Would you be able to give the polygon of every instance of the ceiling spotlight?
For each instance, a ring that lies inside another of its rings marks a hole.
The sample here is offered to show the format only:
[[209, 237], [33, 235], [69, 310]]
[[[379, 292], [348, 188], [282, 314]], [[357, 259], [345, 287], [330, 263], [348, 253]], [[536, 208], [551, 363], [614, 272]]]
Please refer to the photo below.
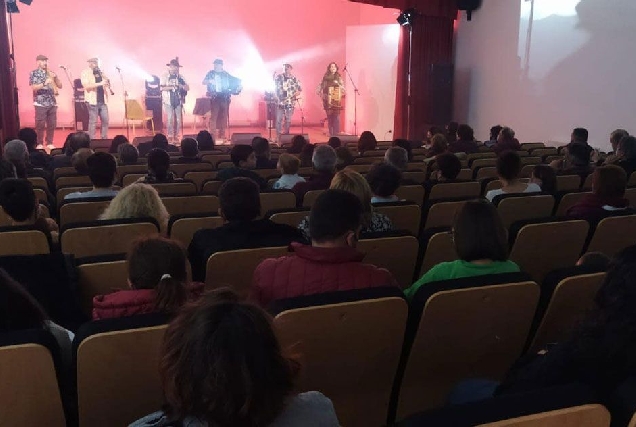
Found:
[[410, 26], [412, 25], [414, 20], [417, 15], [417, 11], [413, 8], [409, 8], [401, 12], [398, 17], [397, 20], [398, 23], [403, 26]]
[[31, 5], [32, 1], [33, 0], [20, 0], [20, 2], [27, 5]]
[[9, 0], [6, 4], [8, 14], [9, 13], [18, 13], [20, 12], [15, 0]]

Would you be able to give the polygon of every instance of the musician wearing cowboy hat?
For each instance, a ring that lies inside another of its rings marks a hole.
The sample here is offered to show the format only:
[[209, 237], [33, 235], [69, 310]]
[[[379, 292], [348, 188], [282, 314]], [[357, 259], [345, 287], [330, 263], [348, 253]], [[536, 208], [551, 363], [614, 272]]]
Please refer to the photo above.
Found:
[[161, 78], [160, 83], [161, 87], [163, 108], [167, 116], [167, 125], [168, 129], [167, 136], [171, 142], [175, 142], [179, 141], [179, 136], [182, 129], [183, 107], [186, 95], [189, 90], [189, 86], [185, 78], [180, 72], [181, 66], [177, 57], [167, 64], [168, 70]]

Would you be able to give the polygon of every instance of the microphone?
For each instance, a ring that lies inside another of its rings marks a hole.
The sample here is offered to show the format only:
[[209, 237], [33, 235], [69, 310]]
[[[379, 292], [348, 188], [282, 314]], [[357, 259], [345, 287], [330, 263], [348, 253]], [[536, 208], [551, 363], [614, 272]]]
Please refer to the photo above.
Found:
[[346, 63], [343, 69], [343, 71], [346, 71], [347, 69], [348, 64]]
[[118, 72], [121, 73], [121, 68], [117, 66], [115, 67]]
[[66, 66], [62, 65], [60, 65], [59, 68], [66, 70], [68, 68]]

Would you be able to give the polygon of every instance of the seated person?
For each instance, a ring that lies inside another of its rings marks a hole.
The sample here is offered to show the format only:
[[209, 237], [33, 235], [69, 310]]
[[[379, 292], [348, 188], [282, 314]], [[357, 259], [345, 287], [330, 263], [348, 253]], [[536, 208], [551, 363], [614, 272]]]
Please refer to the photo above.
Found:
[[435, 126], [432, 126], [427, 130], [426, 137], [425, 143], [430, 144], [432, 139], [434, 135], [439, 134], [443, 134], [441, 135], [445, 136], [445, 130], [440, 128], [440, 127]]
[[93, 186], [93, 190], [86, 192], [76, 192], [70, 193], [65, 196], [64, 200], [68, 200], [82, 198], [116, 197], [118, 191], [112, 188], [115, 180], [117, 167], [114, 157], [110, 154], [102, 152], [98, 152], [91, 155], [87, 160], [88, 174]]
[[120, 151], [118, 151], [119, 146], [123, 144], [130, 143], [128, 139], [125, 135], [119, 135], [115, 136], [112, 141], [108, 152], [111, 154], [116, 154]]
[[51, 168], [54, 169], [61, 167], [68, 167], [72, 166], [71, 161], [72, 156], [81, 148], [90, 148], [90, 138], [87, 132], [78, 131], [70, 134], [68, 136], [63, 149], [65, 156], [54, 156], [51, 164]]
[[298, 182], [292, 189], [296, 196], [297, 206], [302, 206], [304, 196], [308, 191], [328, 189], [334, 176], [336, 164], [336, 153], [329, 145], [319, 145], [314, 151], [312, 158], [313, 169], [317, 172], [308, 178], [305, 182]]
[[612, 147], [612, 152], [610, 153], [602, 160], [598, 163], [607, 164], [612, 164], [619, 159], [618, 152], [618, 147], [621, 140], [625, 137], [631, 136], [626, 130], [622, 129], [615, 129], [610, 135], [610, 143]]
[[332, 402], [319, 392], [311, 391], [298, 394], [294, 391], [295, 378], [300, 369], [297, 362], [285, 355], [273, 330], [271, 317], [258, 307], [241, 301], [233, 292], [227, 289], [219, 289], [206, 294], [197, 302], [185, 307], [171, 323], [166, 331], [160, 357], [160, 371], [165, 399], [163, 409], [133, 422], [129, 427], [150, 427], [185, 426], [191, 427], [218, 426], [306, 426], [337, 427], [339, 423]]
[[392, 143], [392, 147], [400, 147], [406, 150], [408, 155], [408, 160], [409, 162], [413, 161], [412, 147], [410, 142], [408, 140], [404, 139], [395, 139]]
[[134, 183], [124, 188], [116, 195], [102, 214], [98, 219], [105, 220], [133, 218], [152, 218], [156, 220], [159, 225], [162, 232], [166, 233], [169, 218], [169, 214], [156, 189], [147, 184], [139, 183]]
[[[369, 185], [363, 176], [355, 171], [346, 169], [337, 173], [331, 182], [330, 189], [344, 190], [351, 193], [357, 197], [362, 204], [363, 210], [363, 214], [361, 222], [361, 232], [365, 233], [370, 232], [380, 232], [393, 230], [393, 225], [390, 219], [385, 215], [374, 211], [371, 201], [373, 194]], [[298, 228], [302, 231], [304, 236], [308, 239], [310, 238], [310, 216], [308, 216], [301, 221]]]
[[175, 314], [188, 301], [201, 295], [205, 286], [201, 283], [188, 284], [187, 275], [187, 261], [184, 248], [175, 241], [155, 236], [153, 237], [141, 237], [134, 242], [127, 256], [128, 280], [128, 285], [130, 289], [117, 291], [106, 295], [98, 295], [93, 298], [93, 307], [92, 316], [93, 320], [122, 317], [155, 312], [170, 314]]
[[153, 139], [151, 141], [138, 144], [138, 149], [140, 157], [145, 157], [151, 150], [156, 149], [160, 149], [165, 151], [169, 153], [178, 153], [179, 149], [177, 146], [170, 144], [166, 136], [162, 132], [154, 135]]
[[432, 136], [430, 142], [430, 146], [427, 151], [426, 156], [427, 160], [432, 158], [436, 158], [436, 156], [449, 152], [449, 146], [446, 138], [443, 134], [439, 133]]
[[269, 142], [267, 139], [259, 136], [253, 138], [251, 144], [255, 154], [256, 158], [256, 169], [275, 169], [277, 164], [276, 160], [271, 160], [271, 152]]
[[367, 130], [362, 132], [359, 138], [357, 145], [358, 153], [362, 156], [364, 152], [368, 151], [372, 151], [376, 150], [377, 146], [377, 140], [375, 136], [372, 132]]
[[449, 143], [448, 150], [452, 153], [458, 153], [462, 152], [468, 154], [474, 153], [478, 152], [478, 146], [474, 139], [474, 132], [472, 128], [466, 124], [458, 125], [457, 132], [457, 140]]
[[199, 163], [202, 161], [199, 155], [199, 150], [197, 141], [193, 138], [183, 138], [181, 141], [181, 152], [182, 156], [178, 158], [178, 163]]
[[531, 193], [542, 191], [540, 186], [534, 183], [525, 183], [520, 181], [519, 177], [522, 167], [521, 159], [515, 151], [505, 151], [499, 155], [496, 164], [497, 174], [502, 184], [502, 188], [488, 191], [485, 196], [491, 203], [496, 196], [504, 194]]
[[339, 137], [335, 136], [331, 136], [329, 139], [327, 144], [333, 148], [334, 150], [342, 146], [342, 143]]
[[588, 142], [589, 136], [589, 131], [585, 128], [574, 128], [571, 134], [571, 143], [578, 143], [584, 145], [590, 155], [595, 150], [590, 146]]
[[294, 135], [291, 140], [290, 145], [287, 149], [286, 153], [291, 154], [300, 155], [304, 147], [304, 146], [308, 144], [308, 142], [304, 137], [303, 135]]
[[170, 156], [166, 151], [157, 148], [151, 150], [147, 157], [147, 161], [148, 171], [147, 175], [139, 179], [137, 182], [154, 184], [155, 183], [168, 183], [180, 180], [170, 170]]
[[336, 170], [341, 170], [353, 164], [355, 159], [351, 151], [346, 147], [342, 146], [335, 149], [337, 159], [336, 162]]
[[401, 172], [407, 171], [409, 158], [408, 157], [408, 152], [404, 148], [400, 147], [391, 147], [386, 150], [384, 158], [384, 162], [394, 167]]
[[234, 167], [219, 170], [216, 180], [221, 181], [226, 181], [233, 178], [240, 177], [245, 177], [251, 179], [258, 185], [261, 190], [265, 190], [267, 187], [267, 181], [251, 169], [255, 169], [256, 159], [253, 148], [249, 145], [234, 145], [231, 150], [230, 156], [233, 163]]
[[441, 182], [455, 181], [461, 170], [461, 162], [455, 154], [449, 153], [445, 153], [437, 156], [434, 165], [434, 169], [431, 175], [431, 179], [430, 184]]
[[27, 147], [29, 155], [29, 163], [32, 167], [42, 169], [49, 169], [51, 165], [52, 159], [46, 152], [37, 148], [37, 132], [32, 128], [23, 128], [18, 131], [18, 140], [24, 141]]
[[311, 167], [312, 165], [312, 160], [314, 151], [316, 147], [316, 145], [315, 144], [311, 144], [307, 143], [303, 148], [299, 156], [300, 162], [301, 160], [301, 167]]
[[11, 226], [32, 226], [41, 231], [50, 238], [52, 243], [57, 243], [59, 227], [53, 219], [44, 217], [39, 207], [39, 204], [32, 185], [29, 181], [24, 179], [7, 178], [0, 181], [0, 205], [4, 211], [11, 219]]
[[597, 168], [593, 174], [593, 184], [592, 193], [585, 196], [574, 205], [568, 209], [566, 215], [571, 218], [580, 219], [584, 219], [593, 222], [597, 222], [614, 212], [629, 210], [629, 201], [624, 197], [626, 188], [627, 177], [623, 169], [615, 165], [608, 165]]
[[200, 151], [210, 151], [215, 150], [215, 144], [214, 139], [210, 132], [206, 130], [202, 130], [197, 134], [196, 138], [198, 145]]
[[26, 143], [20, 140], [11, 140], [4, 145], [4, 158], [9, 161], [14, 165], [17, 178], [39, 177], [45, 179], [49, 188], [53, 188], [52, 176], [50, 171], [34, 167], [30, 162], [30, 157]]
[[557, 183], [556, 174], [553, 168], [547, 165], [540, 164], [535, 166], [533, 170], [532, 175], [530, 179], [530, 183], [534, 183], [540, 187], [542, 192], [551, 194], [555, 194], [557, 190]]
[[459, 123], [458, 123], [454, 121], [450, 121], [445, 127], [446, 131], [446, 135], [445, 135], [449, 143], [457, 142], [458, 138]]
[[620, 141], [617, 148], [617, 158], [613, 164], [617, 165], [625, 170], [628, 179], [628, 181], [632, 173], [636, 171], [636, 137], [631, 136], [627, 136]]
[[489, 140], [483, 143], [486, 147], [491, 148], [495, 145], [497, 144], [499, 135], [501, 131], [504, 128], [500, 125], [496, 125], [492, 127], [491, 126]]
[[119, 160], [118, 164], [123, 166], [124, 165], [134, 165], [138, 164], [138, 159], [139, 155], [138, 151], [136, 147], [129, 143], [125, 143], [118, 147]]
[[430, 282], [493, 274], [520, 272], [519, 266], [508, 259], [508, 247], [507, 232], [496, 208], [491, 204], [483, 200], [476, 200], [465, 203], [458, 211], [454, 220], [452, 230], [454, 246], [459, 260], [441, 263], [433, 267], [409, 288], [404, 291], [408, 299], [412, 299], [420, 287]]
[[365, 177], [373, 194], [371, 199], [371, 203], [386, 203], [399, 201], [399, 197], [395, 195], [396, 190], [399, 188], [402, 176], [400, 171], [394, 167], [386, 163], [378, 163], [373, 165]]
[[219, 215], [226, 221], [223, 226], [213, 229], [201, 229], [195, 233], [188, 249], [189, 259], [191, 264], [193, 280], [204, 282], [207, 260], [214, 253], [223, 251], [264, 247], [285, 246], [294, 241], [303, 241], [303, 236], [298, 230], [287, 225], [277, 224], [267, 219], [259, 219], [261, 212], [261, 206], [258, 186], [251, 179], [239, 177], [228, 180], [221, 187], [218, 193], [220, 206]]
[[594, 170], [590, 163], [590, 155], [591, 151], [588, 145], [579, 142], [569, 143], [566, 147], [564, 159], [551, 161], [550, 166], [554, 168], [558, 175], [579, 175], [581, 178], [581, 185], [583, 184], [588, 175], [592, 173]]
[[305, 182], [304, 178], [298, 175], [298, 171], [300, 167], [300, 161], [296, 156], [286, 153], [282, 153], [279, 157], [277, 166], [283, 176], [273, 184], [273, 189], [292, 189], [294, 185], [300, 182]]
[[91, 148], [81, 148], [71, 156], [71, 165], [76, 171], [78, 175], [88, 175], [88, 167], [86, 161], [94, 152]]
[[515, 133], [514, 130], [508, 127], [503, 127], [500, 132], [497, 138], [497, 143], [491, 148], [495, 153], [499, 154], [505, 151], [517, 151], [521, 150], [521, 146], [519, 142], [515, 137]]
[[349, 192], [341, 190], [327, 190], [318, 197], [311, 210], [310, 221], [311, 246], [296, 243], [292, 243], [294, 254], [274, 259], [266, 259], [256, 268], [249, 298], [265, 308], [275, 300], [328, 292], [398, 285], [389, 271], [362, 262], [364, 255], [355, 249], [362, 223], [363, 207], [359, 199]]

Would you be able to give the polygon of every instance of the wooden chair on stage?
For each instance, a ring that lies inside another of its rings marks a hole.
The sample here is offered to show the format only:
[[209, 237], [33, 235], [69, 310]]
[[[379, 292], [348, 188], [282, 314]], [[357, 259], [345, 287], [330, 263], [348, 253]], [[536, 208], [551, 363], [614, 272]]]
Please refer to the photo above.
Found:
[[135, 134], [135, 122], [139, 121], [141, 126], [147, 122], [151, 123], [152, 132], [153, 136], [155, 132], [154, 123], [152, 112], [147, 111], [143, 108], [141, 103], [138, 101], [133, 99], [129, 99], [125, 101], [126, 110], [125, 119], [127, 123], [126, 125], [127, 129], [132, 124], [133, 136], [134, 138]]

